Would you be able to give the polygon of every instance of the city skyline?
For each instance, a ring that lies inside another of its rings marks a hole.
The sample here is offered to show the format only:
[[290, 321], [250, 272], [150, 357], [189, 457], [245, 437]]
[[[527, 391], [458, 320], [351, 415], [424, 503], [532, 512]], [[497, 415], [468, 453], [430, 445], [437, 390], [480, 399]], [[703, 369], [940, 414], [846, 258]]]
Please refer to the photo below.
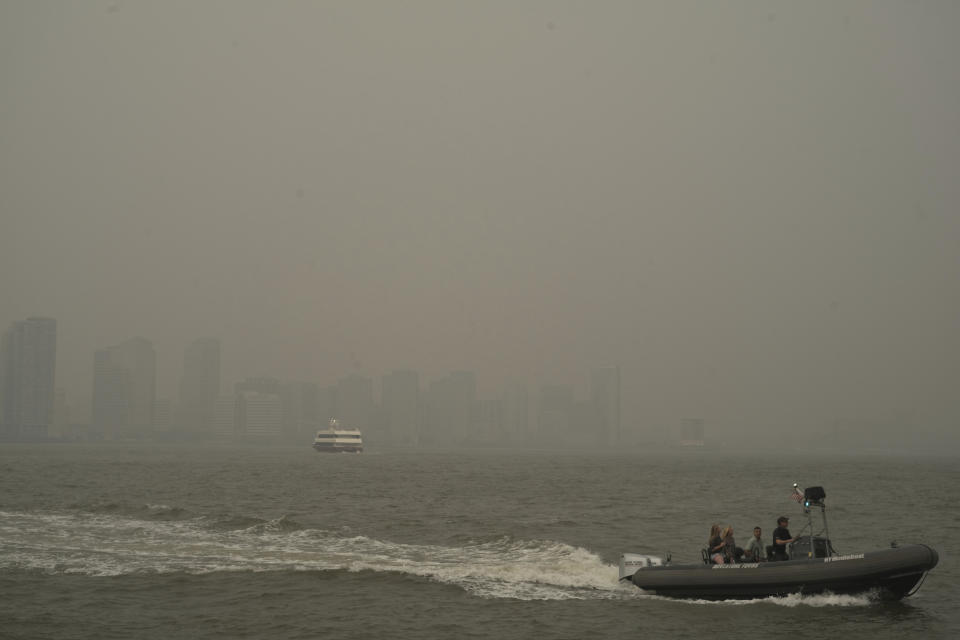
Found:
[[740, 441], [769, 436], [798, 441], [811, 429], [843, 433], [845, 425], [873, 424], [888, 446], [960, 451], [958, 292], [960, 79], [953, 71], [960, 7], [952, 3], [721, 3], [498, 4], [286, 3], [279, 8], [242, 0], [194, 7], [186, 3], [2, 3], [0, 37], [11, 48], [0, 67], [10, 104], [1, 114], [0, 326], [37, 314], [58, 319], [58, 379], [76, 413], [88, 412], [92, 351], [143, 334], [155, 345], [159, 396], [177, 400], [182, 350], [200, 335], [220, 338], [224, 381], [264, 374], [328, 384], [357, 371], [375, 380], [392, 369], [418, 370], [425, 387], [457, 370], [473, 370], [480, 399], [513, 380], [528, 380], [532, 405], [542, 386], [570, 385], [590, 403], [593, 369], [615, 362], [621, 366], [621, 424], [628, 429], [660, 428], [702, 416], [711, 432]]
[[[276, 395], [278, 422], [275, 427], [258, 426], [259, 434], [293, 442], [327, 419], [319, 414], [332, 402], [325, 394], [347, 398], [348, 415], [334, 415], [351, 423], [365, 423], [382, 432], [380, 445], [438, 447], [489, 443], [492, 420], [508, 431], [516, 444], [537, 446], [580, 447], [607, 449], [619, 446], [665, 446], [691, 440], [684, 435], [690, 422], [700, 423], [700, 443], [755, 443], [763, 439], [763, 431], [729, 434], [731, 427], [722, 417], [701, 412], [694, 418], [681, 406], [673, 407], [668, 420], [623, 423], [621, 366], [604, 364], [579, 373], [579, 383], [555, 383], [547, 380], [521, 380], [515, 376], [487, 382], [485, 394], [479, 394], [478, 373], [462, 368], [427, 376], [419, 370], [404, 368], [369, 374], [352, 371], [333, 374], [326, 382], [279, 375], [245, 373], [233, 381], [221, 372], [221, 340], [211, 336], [190, 339], [184, 347], [176, 395], [161, 394], [157, 389], [159, 356], [149, 339], [139, 336], [94, 351], [91, 384], [93, 392], [85, 395], [64, 388], [58, 379], [51, 407], [60, 406], [59, 424], [52, 419], [47, 426], [51, 437], [142, 438], [182, 439], [222, 437], [225, 432], [218, 409], [228, 396], [245, 407], [251, 401], [264, 408], [265, 394]], [[788, 440], [789, 446], [830, 445], [849, 448], [868, 437], [880, 448], [909, 446], [908, 441], [926, 430], [914, 413], [901, 409], [882, 414], [838, 415], [807, 424], [805, 434]], [[391, 399], [389, 385], [401, 378], [415, 379], [420, 412], [414, 428], [409, 405], [406, 409], [406, 428], [392, 425], [388, 410], [398, 399]], [[310, 418], [302, 424], [289, 424], [288, 406], [291, 400], [314, 409], [295, 413]], [[9, 335], [28, 321], [17, 321], [5, 333]], [[466, 418], [457, 407], [471, 407]], [[57, 327], [57, 319], [39, 317]], [[250, 399], [240, 397], [248, 390], [255, 393]], [[517, 417], [522, 405], [526, 420]], [[576, 424], [591, 425], [578, 431]], [[937, 447], [917, 447], [929, 451]]]

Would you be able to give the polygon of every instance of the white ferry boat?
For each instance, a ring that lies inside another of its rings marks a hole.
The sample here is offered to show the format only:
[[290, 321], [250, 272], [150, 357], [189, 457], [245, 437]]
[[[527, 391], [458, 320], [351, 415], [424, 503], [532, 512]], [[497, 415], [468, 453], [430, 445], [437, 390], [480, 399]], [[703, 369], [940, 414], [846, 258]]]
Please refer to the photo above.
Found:
[[313, 445], [314, 449], [319, 452], [328, 452], [335, 453], [340, 452], [359, 453], [363, 451], [362, 434], [358, 429], [342, 426], [336, 418], [331, 418], [327, 429], [322, 429], [317, 432]]

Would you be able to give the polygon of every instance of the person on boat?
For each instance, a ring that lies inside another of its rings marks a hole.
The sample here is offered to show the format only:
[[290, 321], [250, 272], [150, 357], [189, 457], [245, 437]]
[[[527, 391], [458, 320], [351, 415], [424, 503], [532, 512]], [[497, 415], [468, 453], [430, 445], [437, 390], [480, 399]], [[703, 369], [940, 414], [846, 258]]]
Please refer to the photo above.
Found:
[[724, 564], [724, 559], [723, 551], [724, 547], [724, 541], [721, 535], [721, 529], [719, 524], [712, 524], [708, 542], [708, 554], [711, 561], [715, 564]]
[[773, 559], [780, 561], [788, 560], [787, 549], [787, 545], [795, 540], [792, 536], [787, 528], [790, 519], [782, 515], [777, 521], [778, 526], [773, 533]]
[[753, 532], [753, 536], [748, 544], [745, 554], [745, 560], [752, 562], [758, 562], [765, 561], [765, 553], [763, 545], [761, 541], [762, 531], [761, 527], [755, 526]]
[[728, 526], [723, 529], [721, 536], [723, 541], [723, 555], [725, 563], [730, 564], [737, 562], [742, 554], [742, 549], [738, 549], [736, 546], [734, 536], [734, 531], [732, 526]]

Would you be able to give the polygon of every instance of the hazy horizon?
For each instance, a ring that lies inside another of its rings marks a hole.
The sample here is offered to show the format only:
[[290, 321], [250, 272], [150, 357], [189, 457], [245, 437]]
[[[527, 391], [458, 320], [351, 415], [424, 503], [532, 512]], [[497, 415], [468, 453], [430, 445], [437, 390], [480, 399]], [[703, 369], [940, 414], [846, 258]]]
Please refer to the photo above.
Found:
[[354, 371], [376, 379], [394, 369], [417, 369], [423, 382], [458, 369], [476, 371], [481, 398], [492, 396], [507, 379], [525, 381], [533, 397], [542, 384], [571, 384], [584, 395], [592, 368], [621, 366], [622, 422], [630, 430], [672, 427], [685, 417], [699, 417], [730, 435], [786, 436], [808, 426], [868, 423], [895, 430], [904, 422], [918, 447], [960, 450], [960, 338], [960, 215], [960, 74], [960, 4], [945, 2], [475, 2], [34, 2], [13, 0], [0, 4], [0, 212], [0, 330], [31, 315], [58, 320], [57, 382], [75, 406], [90, 399], [94, 350], [137, 336], [152, 340], [157, 352], [157, 397], [176, 399], [185, 345], [207, 335], [223, 341], [223, 385], [260, 374], [329, 384]]

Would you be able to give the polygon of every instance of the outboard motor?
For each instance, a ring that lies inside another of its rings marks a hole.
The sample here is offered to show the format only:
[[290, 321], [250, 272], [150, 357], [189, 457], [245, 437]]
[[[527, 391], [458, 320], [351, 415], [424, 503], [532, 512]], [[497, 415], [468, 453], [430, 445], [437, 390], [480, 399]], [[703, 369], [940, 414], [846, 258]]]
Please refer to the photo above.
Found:
[[662, 558], [658, 556], [626, 553], [621, 555], [619, 567], [619, 580], [629, 579], [639, 570], [643, 568], [655, 566], [661, 566], [665, 563]]

